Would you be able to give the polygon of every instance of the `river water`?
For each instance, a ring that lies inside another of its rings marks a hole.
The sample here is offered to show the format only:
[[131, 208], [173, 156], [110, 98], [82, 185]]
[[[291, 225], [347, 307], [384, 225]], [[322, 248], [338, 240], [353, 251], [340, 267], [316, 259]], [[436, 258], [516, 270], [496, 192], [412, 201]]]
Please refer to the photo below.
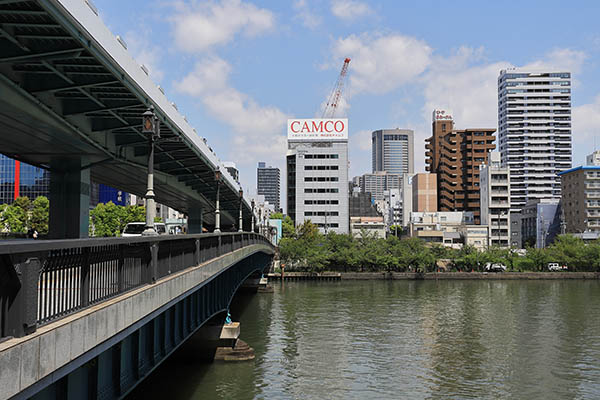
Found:
[[204, 363], [192, 361], [184, 348], [155, 372], [150, 379], [132, 393], [131, 398], [192, 399], [413, 399], [600, 399], [600, 282], [581, 281], [386, 281], [273, 283], [275, 293], [240, 296], [232, 309], [233, 319], [241, 322], [241, 338], [256, 350], [254, 361], [235, 363]]

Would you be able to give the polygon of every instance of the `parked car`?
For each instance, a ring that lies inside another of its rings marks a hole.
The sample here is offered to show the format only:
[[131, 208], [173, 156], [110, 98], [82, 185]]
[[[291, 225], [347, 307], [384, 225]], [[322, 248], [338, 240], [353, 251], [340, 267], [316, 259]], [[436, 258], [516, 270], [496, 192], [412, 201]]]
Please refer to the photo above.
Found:
[[507, 267], [501, 263], [489, 263], [488, 261], [484, 267], [484, 271], [489, 272], [502, 272], [506, 271]]
[[550, 271], [567, 271], [568, 269], [568, 268], [566, 264], [562, 265], [556, 262], [551, 262], [547, 264], [547, 269]]
[[[145, 230], [146, 222], [133, 222], [127, 224], [123, 230], [122, 237], [126, 237], [141, 236], [143, 231]], [[154, 225], [155, 229], [159, 235], [167, 234], [166, 227], [164, 223], [155, 223]]]

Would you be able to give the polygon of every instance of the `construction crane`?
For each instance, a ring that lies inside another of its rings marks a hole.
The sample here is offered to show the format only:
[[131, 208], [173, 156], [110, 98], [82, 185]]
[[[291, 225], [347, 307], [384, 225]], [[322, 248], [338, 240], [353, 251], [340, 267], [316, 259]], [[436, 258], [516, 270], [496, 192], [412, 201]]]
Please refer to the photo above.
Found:
[[343, 66], [336, 83], [330, 95], [322, 116], [322, 118], [334, 118], [341, 97], [350, 59], [351, 58], [345, 58]]

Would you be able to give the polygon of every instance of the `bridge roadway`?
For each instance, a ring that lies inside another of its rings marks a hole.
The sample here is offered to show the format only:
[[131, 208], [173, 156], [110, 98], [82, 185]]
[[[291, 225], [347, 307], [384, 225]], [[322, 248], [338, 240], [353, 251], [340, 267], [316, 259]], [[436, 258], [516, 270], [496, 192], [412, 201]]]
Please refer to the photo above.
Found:
[[120, 238], [0, 243], [0, 399], [104, 399], [121, 399], [185, 341], [209, 322], [222, 324], [234, 294], [245, 281], [258, 278], [270, 267], [275, 247], [263, 236], [253, 233], [226, 233], [228, 234], [169, 235], [152, 238]]
[[217, 189], [220, 185], [221, 230], [226, 231], [237, 230], [239, 211], [242, 207], [244, 230], [250, 230], [252, 208], [239, 183], [234, 181], [214, 152], [167, 97], [163, 90], [151, 80], [147, 68], [138, 64], [129, 53], [122, 38], [115, 37], [102, 22], [91, 0], [0, 0], [0, 124], [1, 130], [0, 153], [51, 171], [50, 204], [50, 235], [55, 239], [87, 237], [90, 182], [102, 183], [143, 197], [146, 192], [146, 179], [149, 149], [148, 141], [141, 129], [142, 113], [150, 106], [154, 107], [160, 123], [160, 139], [156, 145], [155, 160], [155, 200], [187, 214], [190, 232], [201, 233], [203, 227], [214, 227]]

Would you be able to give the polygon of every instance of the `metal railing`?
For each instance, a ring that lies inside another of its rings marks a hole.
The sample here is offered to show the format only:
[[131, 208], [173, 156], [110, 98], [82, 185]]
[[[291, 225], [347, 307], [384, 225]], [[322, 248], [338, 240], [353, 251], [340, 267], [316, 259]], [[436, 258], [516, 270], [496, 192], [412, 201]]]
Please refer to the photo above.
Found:
[[272, 246], [266, 237], [255, 233], [239, 232], [219, 234], [171, 235], [152, 237], [106, 238], [37, 241], [29, 240], [0, 242], [0, 339], [6, 337], [19, 337], [34, 332], [37, 326], [53, 321], [141, 286], [154, 283], [159, 279], [252, 244], [264, 244]]

